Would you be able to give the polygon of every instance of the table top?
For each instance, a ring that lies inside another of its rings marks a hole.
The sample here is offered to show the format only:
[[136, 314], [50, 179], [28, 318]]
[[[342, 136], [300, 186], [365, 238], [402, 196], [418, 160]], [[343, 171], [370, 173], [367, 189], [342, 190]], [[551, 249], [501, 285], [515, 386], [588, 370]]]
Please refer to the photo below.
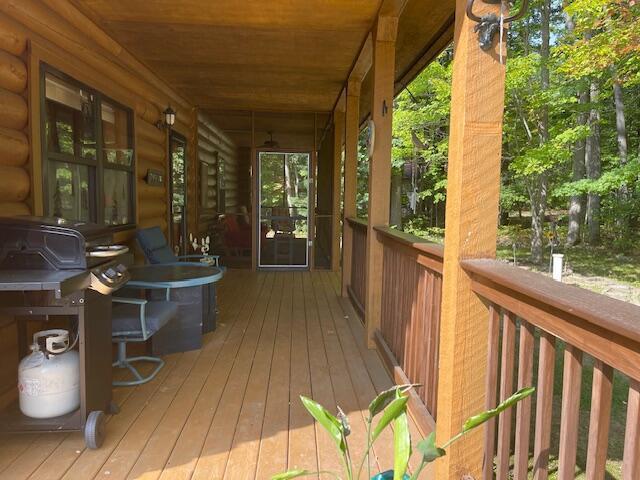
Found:
[[132, 266], [128, 268], [132, 279], [127, 283], [127, 287], [150, 288], [181, 288], [199, 286], [215, 282], [221, 279], [223, 275], [223, 271], [217, 267], [193, 265], [167, 264], [154, 264], [148, 265]]

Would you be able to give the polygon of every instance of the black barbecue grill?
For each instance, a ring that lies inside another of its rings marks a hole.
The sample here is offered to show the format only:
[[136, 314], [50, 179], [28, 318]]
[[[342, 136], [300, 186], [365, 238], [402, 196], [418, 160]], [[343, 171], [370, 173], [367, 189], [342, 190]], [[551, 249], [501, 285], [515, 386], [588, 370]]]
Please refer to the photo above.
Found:
[[111, 400], [112, 367], [111, 336], [111, 293], [123, 286], [129, 280], [129, 273], [119, 257], [128, 251], [127, 247], [114, 245], [111, 231], [99, 225], [53, 218], [26, 216], [0, 218], [0, 313], [14, 316], [18, 323], [18, 342], [20, 359], [27, 354], [26, 322], [30, 320], [67, 321], [79, 336], [80, 376], [81, 403], [79, 410], [60, 417], [45, 419], [35, 419], [25, 416], [20, 412], [17, 402], [0, 414], [0, 429], [11, 431], [63, 431], [84, 430], [87, 447], [96, 448], [102, 443], [104, 412], [117, 410]]

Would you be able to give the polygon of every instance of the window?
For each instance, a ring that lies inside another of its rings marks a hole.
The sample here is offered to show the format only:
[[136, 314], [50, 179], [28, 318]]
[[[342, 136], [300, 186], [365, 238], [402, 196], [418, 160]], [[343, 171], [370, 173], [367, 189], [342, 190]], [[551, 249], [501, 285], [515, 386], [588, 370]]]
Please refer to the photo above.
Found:
[[114, 226], [134, 224], [134, 155], [132, 135], [132, 112], [95, 91], [43, 65], [44, 110], [43, 121], [43, 152], [45, 175], [44, 185], [47, 202], [45, 208], [47, 215], [75, 220], [88, 221]]

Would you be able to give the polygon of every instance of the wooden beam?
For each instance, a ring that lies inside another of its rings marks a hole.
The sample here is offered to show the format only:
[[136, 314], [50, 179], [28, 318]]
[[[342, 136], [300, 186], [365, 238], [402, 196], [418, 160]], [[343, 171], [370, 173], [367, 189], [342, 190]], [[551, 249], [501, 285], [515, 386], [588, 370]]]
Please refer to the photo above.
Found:
[[349, 80], [346, 92], [345, 139], [344, 181], [343, 220], [342, 272], [342, 296], [347, 298], [351, 279], [351, 272], [353, 259], [352, 255], [353, 229], [346, 219], [357, 216], [356, 201], [357, 183], [358, 144], [359, 136], [359, 110], [361, 81], [356, 80]]
[[365, 317], [367, 341], [369, 348], [375, 348], [375, 334], [381, 323], [381, 306], [383, 275], [382, 261], [383, 245], [373, 227], [389, 225], [392, 130], [392, 116], [394, 93], [395, 65], [395, 33], [397, 29], [397, 18], [380, 17], [374, 29], [373, 44], [373, 60], [372, 119], [375, 126], [375, 140], [369, 168], [369, 193], [366, 262], [367, 270], [365, 297]]
[[[341, 226], [341, 209], [342, 187], [341, 183], [342, 175], [342, 156], [345, 131], [345, 112], [344, 107], [345, 101], [339, 101], [333, 114], [334, 125], [333, 166], [332, 231], [331, 269], [335, 272], [339, 271], [341, 257], [340, 248]], [[344, 93], [341, 98], [345, 97]]]
[[[485, 382], [487, 366], [487, 308], [471, 288], [471, 280], [460, 264], [461, 260], [480, 257], [495, 258], [500, 176], [505, 67], [500, 62], [497, 44], [488, 53], [480, 49], [474, 28], [476, 24], [465, 16], [467, 0], [456, 0], [456, 13], [449, 152], [442, 309], [440, 340], [437, 437], [440, 444], [459, 432], [465, 419], [485, 409]], [[465, 475], [481, 479], [483, 459], [483, 444], [482, 431], [478, 430], [467, 435], [460, 441], [451, 446], [447, 455], [438, 461], [437, 479], [458, 479]], [[479, 16], [492, 11], [499, 16], [499, 6], [476, 1]]]
[[366, 38], [350, 73], [348, 80], [353, 81], [362, 82], [362, 81], [371, 68], [373, 55], [373, 37], [372, 33], [369, 33]]

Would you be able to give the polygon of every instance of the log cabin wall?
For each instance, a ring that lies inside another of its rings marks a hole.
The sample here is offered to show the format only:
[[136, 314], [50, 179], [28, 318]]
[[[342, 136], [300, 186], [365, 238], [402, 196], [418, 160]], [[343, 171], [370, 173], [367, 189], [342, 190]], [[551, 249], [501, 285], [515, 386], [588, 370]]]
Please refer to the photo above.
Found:
[[219, 214], [228, 212], [237, 213], [238, 189], [238, 174], [242, 169], [239, 164], [239, 152], [235, 143], [224, 133], [215, 126], [207, 114], [200, 112], [197, 115], [197, 167], [199, 174], [194, 191], [197, 197], [192, 205], [196, 205], [197, 229], [199, 235], [205, 235], [210, 234]]
[[[168, 192], [169, 180], [167, 131], [155, 126], [163, 109], [170, 104], [177, 112], [176, 130], [188, 139], [188, 182], [197, 183], [195, 110], [143, 66], [136, 61], [89, 20], [72, 7], [52, 11], [41, 2], [26, 0], [14, 1], [8, 0], [0, 3], [0, 103], [2, 110], [0, 117], [0, 215], [43, 214], [46, 200], [43, 196], [43, 160], [41, 152], [41, 65], [45, 64], [98, 91], [133, 111], [133, 127], [136, 173], [135, 223], [140, 227], [160, 225], [167, 234], [168, 218]], [[18, 356], [16, 322], [11, 318], [0, 318], [0, 404], [6, 404], [15, 397]], [[117, 231], [114, 236], [117, 242], [135, 245], [135, 228]], [[161, 171], [164, 175], [164, 185], [151, 187], [145, 179], [148, 169]], [[190, 230], [196, 227], [197, 213], [194, 208], [189, 219]], [[195, 206], [196, 197], [187, 199]]]

